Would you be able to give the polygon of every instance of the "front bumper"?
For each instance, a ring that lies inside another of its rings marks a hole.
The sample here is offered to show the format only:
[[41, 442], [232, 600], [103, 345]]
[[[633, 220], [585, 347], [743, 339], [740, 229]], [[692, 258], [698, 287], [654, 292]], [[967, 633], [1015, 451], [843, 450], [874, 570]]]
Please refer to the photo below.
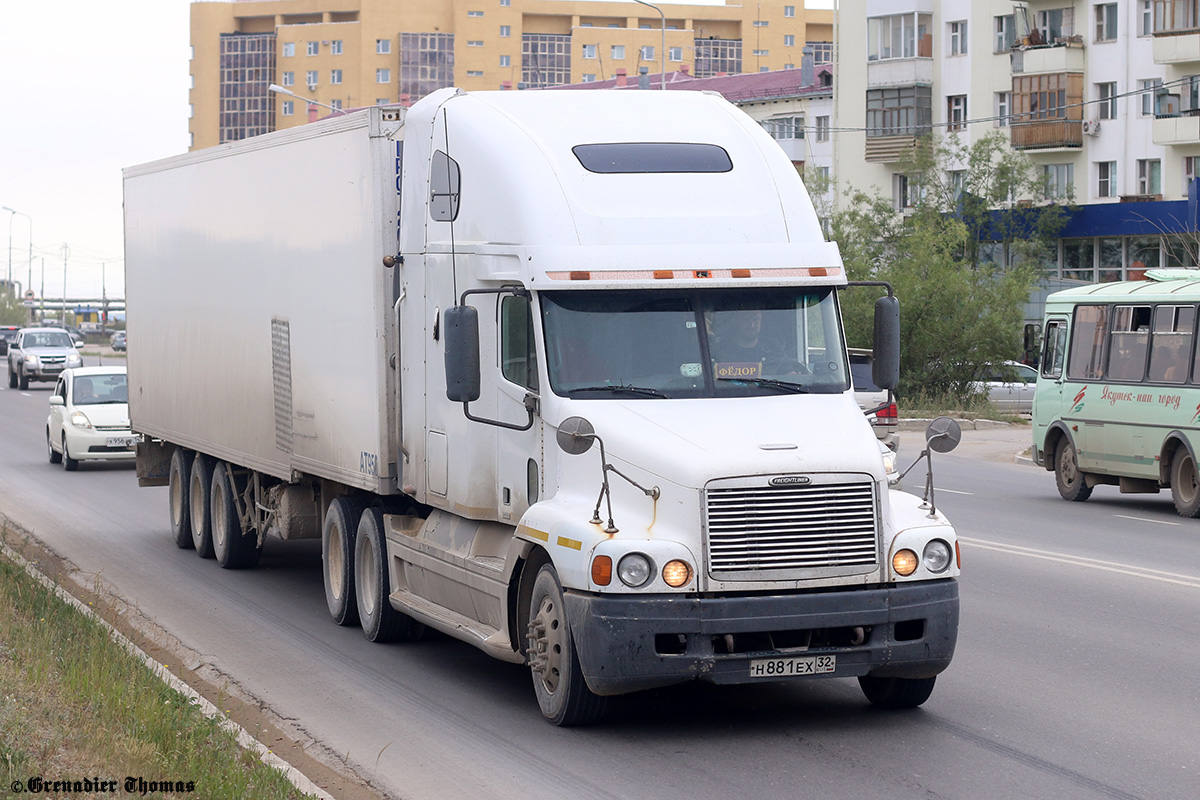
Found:
[[75, 428], [66, 433], [68, 449], [72, 458], [78, 460], [133, 460], [136, 456], [136, 446], [109, 446], [107, 442], [112, 437], [124, 438], [134, 436], [130, 430], [92, 430]]
[[837, 656], [836, 672], [812, 677], [845, 677], [864, 676], [917, 678], [934, 676], [948, 667], [956, 645], [959, 611], [958, 582], [951, 579], [881, 588], [795, 594], [710, 597], [618, 597], [567, 591], [566, 606], [586, 683], [598, 695], [614, 695], [695, 680], [729, 685], [782, 678], [750, 678], [749, 663], [752, 659], [823, 655]]

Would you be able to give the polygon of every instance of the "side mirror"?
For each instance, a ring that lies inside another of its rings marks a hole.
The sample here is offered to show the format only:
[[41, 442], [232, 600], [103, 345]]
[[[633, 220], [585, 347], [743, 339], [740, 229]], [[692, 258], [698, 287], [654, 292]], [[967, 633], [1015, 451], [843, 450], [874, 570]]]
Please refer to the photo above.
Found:
[[481, 385], [478, 312], [474, 307], [462, 305], [449, 308], [443, 314], [443, 334], [445, 338], [445, 350], [444, 357], [446, 376], [446, 397], [453, 402], [474, 402], [480, 397]]
[[64, 406], [65, 402], [64, 398], [58, 395], [53, 395], [49, 397], [49, 406]]
[[566, 453], [572, 455], [580, 455], [591, 449], [596, 439], [595, 430], [591, 423], [583, 417], [574, 416], [566, 419], [560, 424], [556, 436], [557, 445]]
[[885, 296], [877, 299], [875, 303], [872, 377], [875, 384], [883, 389], [894, 390], [898, 384], [900, 353], [900, 328], [898, 299], [893, 296]]

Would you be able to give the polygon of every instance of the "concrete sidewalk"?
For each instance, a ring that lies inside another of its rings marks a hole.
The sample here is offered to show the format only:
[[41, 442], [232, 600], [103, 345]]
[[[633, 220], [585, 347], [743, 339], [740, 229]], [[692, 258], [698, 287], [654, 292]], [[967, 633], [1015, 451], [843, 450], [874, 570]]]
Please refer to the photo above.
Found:
[[[953, 454], [995, 461], [1035, 466], [1031, 456], [1032, 438], [1032, 429], [1029, 423], [1006, 423], [987, 420], [958, 419], [963, 438]], [[931, 419], [901, 419], [899, 426], [901, 460], [913, 457], [924, 448], [924, 432]]]

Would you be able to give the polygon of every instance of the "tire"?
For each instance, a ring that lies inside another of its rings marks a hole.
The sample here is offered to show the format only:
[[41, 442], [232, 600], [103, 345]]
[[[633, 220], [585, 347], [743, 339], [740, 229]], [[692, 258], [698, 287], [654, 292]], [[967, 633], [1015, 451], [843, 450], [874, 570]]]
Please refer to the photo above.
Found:
[[533, 584], [530, 600], [527, 633], [528, 650], [527, 657], [538, 702], [544, 717], [554, 725], [563, 727], [585, 725], [598, 721], [603, 715], [606, 699], [591, 692], [585, 681], [566, 616], [562, 589], [553, 566], [545, 563], [540, 569]]
[[1200, 515], [1200, 489], [1195, 460], [1186, 447], [1180, 446], [1172, 457], [1170, 474], [1171, 478], [1171, 496], [1178, 514], [1187, 518], [1194, 518]]
[[1055, 474], [1058, 491], [1063, 498], [1069, 501], [1086, 501], [1092, 493], [1092, 487], [1088, 486], [1084, 474], [1079, 470], [1076, 450], [1071, 442], [1064, 437], [1058, 443], [1055, 453]]
[[29, 379], [25, 374], [23, 368], [18, 368], [18, 388], [23, 391], [28, 390], [29, 384]]
[[62, 460], [62, 454], [52, 449], [51, 438], [49, 429], [47, 427], [46, 436], [48, 459], [50, 464], [59, 464]]
[[195, 545], [192, 539], [189, 500], [190, 466], [189, 454], [183, 448], [176, 448], [173, 452], [170, 465], [168, 485], [169, 493], [168, 497], [172, 535], [176, 546], [181, 549], [193, 549]]
[[872, 705], [884, 708], [897, 709], [908, 709], [918, 707], [929, 698], [935, 685], [936, 677], [914, 679], [910, 678], [882, 677], [863, 676], [858, 678], [862, 691]]
[[10, 389], [18, 389], [18, 379], [16, 373], [12, 370], [10, 365], [8, 372], [8, 383]]
[[195, 550], [201, 558], [212, 558], [214, 555], [212, 539], [210, 502], [213, 467], [212, 459], [198, 452], [194, 457], [189, 472], [188, 502], [191, 534]]
[[423, 635], [426, 626], [394, 608], [389, 603], [390, 585], [386, 544], [382, 512], [377, 508], [368, 508], [361, 515], [355, 539], [354, 573], [355, 595], [359, 619], [365, 636], [371, 642], [416, 641]]
[[322, 532], [322, 557], [325, 591], [328, 608], [333, 619], [338, 625], [352, 625], [358, 623], [358, 610], [355, 595], [354, 557], [356, 532], [365, 504], [354, 497], [338, 497], [331, 503], [324, 520]]
[[64, 432], [61, 440], [62, 450], [62, 463], [66, 471], [76, 471], [79, 466], [79, 461], [70, 456], [66, 437]]
[[257, 565], [261, 551], [258, 545], [257, 536], [244, 530], [237, 509], [236, 496], [237, 488], [230, 477], [230, 472], [225, 463], [218, 461], [214, 468], [210, 494], [210, 514], [214, 557], [223, 569], [239, 569], [252, 568]]

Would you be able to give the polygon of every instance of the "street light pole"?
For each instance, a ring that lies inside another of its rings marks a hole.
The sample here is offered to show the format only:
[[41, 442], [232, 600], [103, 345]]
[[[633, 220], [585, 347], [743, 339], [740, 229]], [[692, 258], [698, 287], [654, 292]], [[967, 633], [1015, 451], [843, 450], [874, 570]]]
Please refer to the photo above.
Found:
[[339, 114], [347, 114], [345, 110], [307, 98], [298, 95], [282, 86], [273, 83], [269, 85], [268, 90], [272, 92], [285, 95], [299, 99], [307, 103], [327, 108]]
[[17, 215], [23, 216], [27, 219], [29, 228], [29, 256], [27, 289], [32, 289], [32, 220], [29, 215], [6, 206], [1, 208], [10, 213], [9, 248], [9, 274], [8, 278], [10, 286], [12, 280], [11, 276], [12, 244], [12, 224], [13, 218]]
[[660, 90], [666, 90], [665, 77], [665, 61], [666, 57], [665, 38], [665, 16], [659, 7], [643, 0], [632, 0], [635, 2], [653, 9], [660, 14], [661, 22], [661, 29], [662, 33], [660, 47]]

